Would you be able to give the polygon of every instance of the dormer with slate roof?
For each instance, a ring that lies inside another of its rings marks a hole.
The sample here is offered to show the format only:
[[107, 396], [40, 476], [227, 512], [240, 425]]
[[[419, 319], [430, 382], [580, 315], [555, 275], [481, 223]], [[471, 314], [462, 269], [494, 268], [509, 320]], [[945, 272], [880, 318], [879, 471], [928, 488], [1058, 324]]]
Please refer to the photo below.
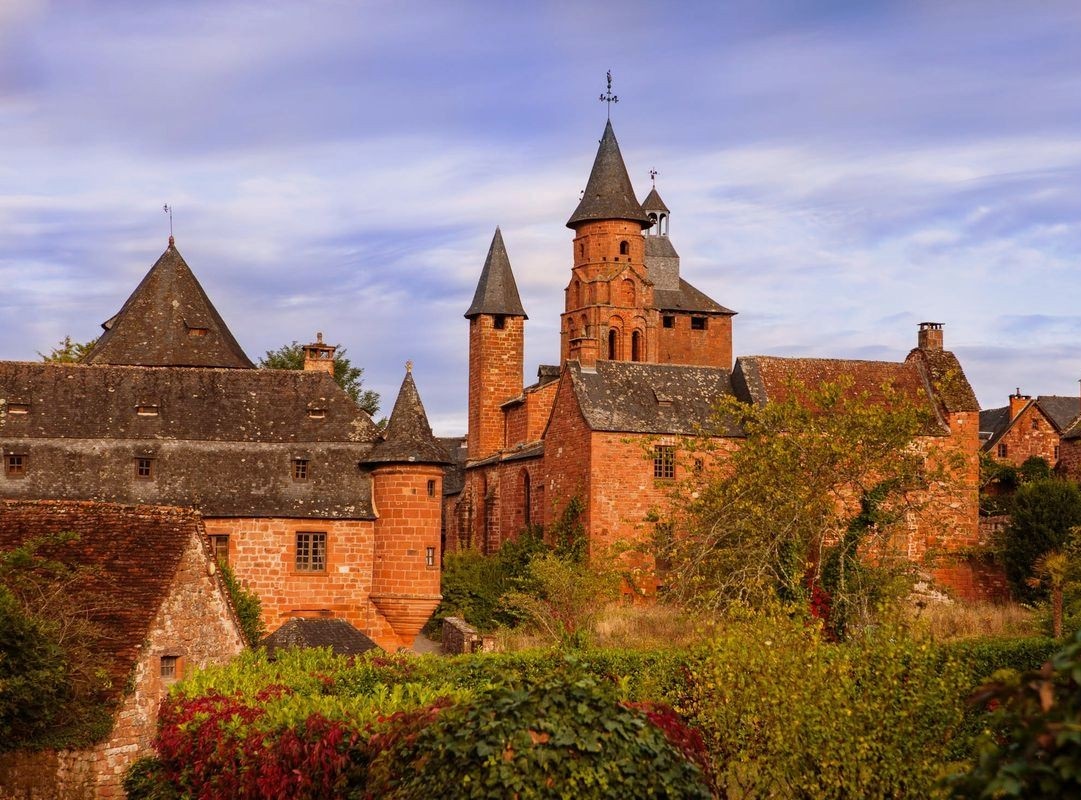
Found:
[[164, 367], [218, 367], [248, 369], [254, 366], [241, 348], [170, 238], [169, 245], [116, 315], [102, 325], [105, 332], [85, 358], [86, 364]]

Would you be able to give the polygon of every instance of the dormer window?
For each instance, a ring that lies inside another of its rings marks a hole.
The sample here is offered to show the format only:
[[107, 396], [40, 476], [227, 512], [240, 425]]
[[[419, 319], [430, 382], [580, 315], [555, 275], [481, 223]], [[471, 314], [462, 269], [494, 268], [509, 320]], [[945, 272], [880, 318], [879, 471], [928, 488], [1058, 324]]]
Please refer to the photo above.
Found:
[[326, 416], [326, 408], [309, 408], [307, 411], [307, 416], [311, 419], [324, 419]]
[[188, 333], [189, 337], [196, 338], [205, 337], [208, 333], [209, 328], [201, 327], [188, 327]]
[[309, 463], [309, 459], [299, 458], [292, 459], [292, 476], [294, 481], [304, 481], [308, 480], [310, 474]]
[[136, 408], [136, 412], [138, 416], [159, 416], [159, 406], [152, 404], [147, 404], [145, 405], [138, 405]]
[[9, 403], [7, 409], [9, 414], [16, 415], [25, 415], [29, 413], [30, 409], [30, 405], [27, 403]]

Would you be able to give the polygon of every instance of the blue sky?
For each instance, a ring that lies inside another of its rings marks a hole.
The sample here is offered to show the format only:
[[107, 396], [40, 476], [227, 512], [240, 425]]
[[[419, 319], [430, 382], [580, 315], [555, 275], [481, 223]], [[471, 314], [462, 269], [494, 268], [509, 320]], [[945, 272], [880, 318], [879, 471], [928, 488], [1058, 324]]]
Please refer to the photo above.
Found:
[[0, 359], [33, 359], [64, 336], [93, 338], [166, 246], [165, 201], [174, 205], [177, 244], [250, 357], [319, 331], [344, 345], [389, 409], [408, 358], [437, 433], [460, 433], [465, 427], [468, 306], [493, 230], [501, 225], [527, 313], [526, 380], [558, 356], [558, 316], [570, 268], [570, 231], [564, 227], [587, 177], [606, 115], [599, 97], [608, 68], [615, 74], [613, 123], [639, 197], [648, 191], [651, 167], [668, 207], [685, 278], [735, 311], [735, 353], [901, 359], [914, 344], [919, 320], [941, 321], [984, 407], [1002, 405], [1016, 385], [1032, 394], [1076, 394], [1081, 368], [1081, 6], [1073, 2], [503, 2], [0, 0]]

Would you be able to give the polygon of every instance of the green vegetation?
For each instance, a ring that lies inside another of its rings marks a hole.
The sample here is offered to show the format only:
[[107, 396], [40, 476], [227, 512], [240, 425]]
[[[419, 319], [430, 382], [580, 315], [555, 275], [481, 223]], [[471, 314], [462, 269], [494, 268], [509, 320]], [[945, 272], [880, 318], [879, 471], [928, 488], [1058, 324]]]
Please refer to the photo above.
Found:
[[223, 583], [230, 597], [246, 641], [249, 646], [257, 647], [265, 635], [265, 627], [262, 621], [260, 597], [254, 592], [247, 590], [240, 583], [229, 565], [223, 561], [219, 561], [218, 565]]
[[[363, 388], [362, 383], [363, 369], [352, 365], [345, 348], [338, 345], [334, 357], [334, 379], [349, 396], [365, 411], [373, 418], [378, 413], [380, 400], [379, 393]], [[265, 368], [302, 370], [304, 365], [303, 345], [295, 341], [272, 351], [268, 351], [259, 361], [258, 366]]]
[[1081, 489], [1073, 482], [1051, 478], [1023, 484], [1013, 497], [1011, 520], [1005, 532], [1002, 547], [1002, 557], [1007, 576], [1017, 597], [1031, 601], [1047, 599], [1049, 587], [1038, 582], [1034, 585], [1030, 580], [1034, 577], [1037, 560], [1049, 553], [1066, 550], [1073, 528], [1081, 524]]
[[87, 342], [83, 343], [73, 341], [70, 336], [65, 336], [63, 340], [47, 354], [38, 353], [44, 362], [53, 363], [80, 363], [90, 351], [96, 343], [97, 339], [93, 339]]

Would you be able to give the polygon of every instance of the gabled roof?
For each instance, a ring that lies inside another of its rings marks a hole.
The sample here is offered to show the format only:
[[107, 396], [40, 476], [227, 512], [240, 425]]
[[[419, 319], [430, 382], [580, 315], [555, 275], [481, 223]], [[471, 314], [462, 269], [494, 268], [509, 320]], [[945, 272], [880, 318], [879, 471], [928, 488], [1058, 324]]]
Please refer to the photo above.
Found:
[[410, 365], [407, 370], [386, 429], [384, 440], [376, 445], [371, 454], [365, 459], [365, 463], [408, 463], [449, 464], [451, 460], [444, 446], [433, 436], [426, 414], [413, 378]]
[[482, 314], [516, 316], [527, 317], [521, 302], [500, 229], [497, 227], [491, 243], [471, 305], [464, 316], [469, 319]]
[[[715, 426], [714, 410], [721, 397], [733, 393], [729, 371], [723, 368], [615, 361], [599, 361], [594, 369], [583, 369], [577, 361], [569, 361], [565, 376], [571, 382], [582, 413], [591, 431], [691, 435], [712, 431]], [[735, 436], [742, 435], [735, 425], [725, 422], [716, 435]]]
[[[205, 531], [199, 513], [188, 509], [50, 500], [0, 500], [0, 551], [15, 548], [35, 538], [65, 533], [76, 533], [78, 540], [65, 544], [51, 544], [41, 549], [39, 554], [64, 563], [90, 568], [78, 583], [65, 589], [76, 596], [87, 596], [90, 619], [101, 625], [105, 633], [96, 655], [111, 679], [109, 700], [122, 694], [150, 631], [153, 620], [172, 587], [187, 548], [204, 548]], [[209, 550], [202, 549], [201, 556], [211, 565]], [[109, 599], [102, 607], [101, 597]]]
[[447, 451], [451, 463], [444, 469], [443, 490], [444, 496], [456, 495], [460, 493], [464, 486], [464, 469], [468, 459], [467, 436], [457, 437], [437, 437], [437, 442]]
[[733, 315], [737, 313], [721, 305], [680, 277], [678, 290], [671, 290], [655, 289], [654, 294], [654, 301], [658, 309], [662, 311], [701, 312], [706, 314]]
[[1005, 406], [1000, 408], [981, 410], [979, 418], [980, 422], [979, 426], [981, 438], [989, 441], [997, 439], [1006, 429], [1010, 422], [1010, 406]]
[[118, 313], [104, 324], [105, 331], [85, 359], [85, 364], [249, 368], [254, 366], [244, 353], [171, 240], [169, 246], [146, 275]]
[[596, 220], [608, 220], [621, 219], [637, 222], [644, 228], [651, 226], [648, 217], [637, 200], [611, 124], [609, 119], [600, 142], [595, 161], [582, 198], [566, 225], [573, 229], [580, 223]]
[[958, 360], [952, 351], [935, 349], [923, 349], [917, 348], [911, 351], [906, 361], [915, 361], [921, 364], [944, 411], [949, 413], [966, 412], [979, 412], [980, 408], [978, 400]]
[[1041, 395], [1036, 398], [1036, 404], [1052, 423], [1059, 432], [1066, 431], [1081, 413], [1081, 398], [1074, 396], [1067, 396]]
[[[1063, 438], [1072, 439], [1081, 434], [1081, 398], [1070, 396], [1041, 395], [1025, 404], [1035, 406]], [[980, 433], [990, 435], [984, 436], [983, 449], [990, 451], [1021, 416], [1021, 412], [1012, 418], [1010, 406], [980, 411]]]
[[359, 655], [374, 649], [380, 649], [376, 643], [346, 620], [338, 618], [292, 618], [286, 622], [273, 633], [263, 639], [261, 645], [266, 648], [268, 657], [274, 657], [275, 651], [293, 648], [310, 648], [329, 647], [336, 655]]
[[642, 207], [646, 212], [655, 211], [670, 213], [670, 211], [661, 198], [655, 187], [653, 187], [642, 203]]

